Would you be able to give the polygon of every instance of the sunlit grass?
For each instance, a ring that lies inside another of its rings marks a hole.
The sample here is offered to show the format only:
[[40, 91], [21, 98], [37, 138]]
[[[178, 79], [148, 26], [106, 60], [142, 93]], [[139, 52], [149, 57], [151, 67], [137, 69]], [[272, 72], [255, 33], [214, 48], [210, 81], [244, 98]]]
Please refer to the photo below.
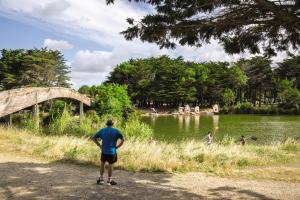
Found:
[[[254, 167], [261, 166], [280, 165], [288, 163], [299, 163], [300, 143], [293, 140], [289, 139], [284, 143], [275, 143], [263, 146], [249, 145], [243, 146], [236, 144], [229, 137], [218, 144], [213, 144], [209, 146], [200, 141], [184, 141], [177, 143], [179, 144], [144, 140], [140, 140], [136, 139], [127, 139], [124, 145], [119, 151], [119, 161], [116, 165], [117, 168], [133, 171], [157, 171], [178, 172], [197, 171], [208, 172], [220, 175], [226, 175], [239, 174], [237, 171]], [[100, 152], [97, 146], [92, 143], [87, 137], [59, 136], [49, 136], [38, 134], [33, 134], [27, 131], [10, 128], [0, 128], [0, 147], [1, 151], [16, 152], [53, 161], [68, 160], [78, 162], [90, 163], [95, 165], [99, 164]]]

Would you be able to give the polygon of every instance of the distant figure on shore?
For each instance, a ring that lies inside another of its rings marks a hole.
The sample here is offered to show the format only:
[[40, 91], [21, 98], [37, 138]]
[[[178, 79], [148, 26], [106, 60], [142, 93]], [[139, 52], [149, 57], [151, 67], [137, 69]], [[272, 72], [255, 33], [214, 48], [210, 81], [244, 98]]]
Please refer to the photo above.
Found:
[[149, 143], [152, 144], [154, 144], [155, 146], [156, 142], [156, 141], [151, 135]]
[[209, 133], [208, 131], [208, 136], [207, 134], [206, 139], [207, 145], [208, 145], [212, 144], [212, 140], [213, 138], [210, 131]]
[[151, 108], [151, 112], [157, 114], [157, 112], [155, 108]]
[[190, 107], [187, 103], [184, 108], [184, 114], [189, 114], [191, 111]]
[[219, 113], [219, 107], [216, 103], [213, 107], [213, 112], [215, 113]]
[[199, 106], [196, 106], [194, 109], [195, 114], [200, 114], [200, 110]]
[[180, 114], [184, 114], [184, 107], [179, 107], [178, 110], [179, 115]]
[[246, 142], [245, 139], [244, 135], [242, 135], [239, 141], [241, 145], [243, 145], [244, 146]]

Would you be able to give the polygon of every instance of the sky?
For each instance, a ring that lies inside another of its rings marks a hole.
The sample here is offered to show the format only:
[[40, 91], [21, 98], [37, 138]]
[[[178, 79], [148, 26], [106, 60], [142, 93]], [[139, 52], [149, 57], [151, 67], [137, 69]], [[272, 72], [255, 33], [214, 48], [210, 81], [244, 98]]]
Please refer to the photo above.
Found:
[[[65, 56], [66, 61], [72, 70], [70, 74], [72, 87], [76, 89], [83, 85], [96, 85], [102, 83], [117, 64], [132, 58], [144, 58], [153, 56], [168, 55], [173, 58], [181, 56], [186, 60], [203, 62], [204, 61], [224, 61], [233, 62], [242, 57], [249, 58], [250, 54], [229, 55], [225, 53], [221, 45], [216, 41], [212, 39], [211, 43], [200, 48], [196, 47], [180, 46], [173, 50], [167, 49], [160, 49], [156, 44], [144, 43], [137, 39], [130, 41], [126, 41], [120, 33], [127, 28], [126, 18], [131, 18], [138, 19], [147, 14], [153, 12], [153, 8], [145, 4], [130, 3], [125, 0], [119, 0], [113, 5], [106, 5], [105, 0], [6, 0], [0, 0], [0, 49], [5, 48], [10, 49], [23, 48], [25, 49], [46, 47], [50, 49], [61, 51]], [[281, 61], [286, 55], [280, 54], [274, 59], [274, 63]]]

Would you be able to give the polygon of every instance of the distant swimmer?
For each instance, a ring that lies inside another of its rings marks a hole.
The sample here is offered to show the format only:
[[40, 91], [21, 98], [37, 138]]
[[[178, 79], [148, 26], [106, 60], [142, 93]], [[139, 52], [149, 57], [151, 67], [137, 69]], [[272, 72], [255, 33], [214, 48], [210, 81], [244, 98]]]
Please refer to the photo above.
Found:
[[243, 145], [244, 146], [246, 142], [245, 139], [244, 135], [242, 135], [239, 141], [241, 145]]
[[257, 141], [257, 137], [255, 136], [250, 136], [246, 138], [243, 134], [240, 139], [238, 141], [240, 144], [244, 146], [246, 144], [246, 140], [250, 139], [254, 141]]

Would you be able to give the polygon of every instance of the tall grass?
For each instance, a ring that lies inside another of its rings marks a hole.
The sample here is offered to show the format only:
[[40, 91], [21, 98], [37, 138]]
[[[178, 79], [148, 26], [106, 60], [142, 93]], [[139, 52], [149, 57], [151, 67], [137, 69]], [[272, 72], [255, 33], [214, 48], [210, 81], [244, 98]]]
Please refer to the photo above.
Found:
[[[119, 162], [115, 165], [119, 168], [132, 171], [163, 171], [174, 172], [195, 171], [210, 172], [221, 175], [232, 174], [236, 170], [244, 169], [250, 166], [263, 166], [275, 164], [281, 164], [299, 161], [300, 143], [293, 140], [288, 140], [284, 143], [275, 143], [271, 145], [260, 146], [250, 145], [242, 146], [229, 142], [224, 142], [224, 144], [213, 144], [209, 146], [200, 141], [185, 141], [177, 143], [153, 142], [142, 139], [130, 138], [125, 141], [124, 145], [119, 151]], [[37, 157], [41, 157], [52, 161], [63, 160], [69, 160], [79, 162], [86, 162], [97, 165], [99, 164], [99, 158], [100, 150], [87, 137], [61, 136], [41, 136], [28, 131], [10, 128], [0, 128], [0, 149], [7, 151], [14, 151]]]
[[[147, 140], [153, 136], [153, 131], [150, 126], [142, 122], [136, 117], [134, 116], [127, 120], [122, 119], [122, 118], [109, 115], [105, 115], [100, 118], [95, 112], [91, 111], [86, 114], [81, 120], [79, 116], [72, 116], [66, 107], [61, 115], [55, 119], [50, 123], [49, 127], [46, 132], [50, 135], [62, 135], [85, 136], [89, 136], [95, 133], [99, 128], [107, 126], [105, 124], [108, 119], [113, 119], [115, 127], [121, 130], [121, 131], [125, 136], [127, 138], [142, 140]], [[28, 129], [35, 132], [35, 129]]]

